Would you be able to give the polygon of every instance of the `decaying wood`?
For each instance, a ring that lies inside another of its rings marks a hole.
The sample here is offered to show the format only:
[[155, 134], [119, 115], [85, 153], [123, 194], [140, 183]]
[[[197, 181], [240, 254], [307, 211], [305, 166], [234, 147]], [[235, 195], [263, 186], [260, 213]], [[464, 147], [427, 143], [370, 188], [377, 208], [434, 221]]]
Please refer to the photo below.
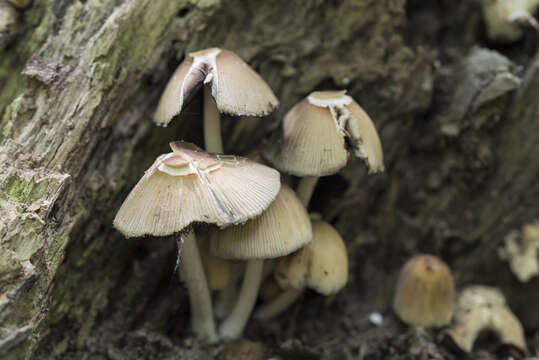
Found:
[[[386, 160], [386, 174], [368, 177], [361, 161], [355, 160], [339, 175], [322, 178], [313, 199], [313, 209], [335, 224], [351, 250], [351, 283], [329, 305], [313, 295], [303, 300], [289, 316], [269, 328], [253, 323], [248, 334], [257, 339], [278, 339], [270, 352], [287, 356], [385, 355], [393, 347], [412, 351], [425, 340], [412, 333], [413, 346], [394, 334], [406, 334], [391, 319], [389, 307], [398, 269], [411, 254], [428, 251], [442, 256], [453, 269], [457, 286], [476, 283], [499, 286], [530, 336], [530, 350], [537, 346], [539, 327], [539, 277], [521, 284], [497, 253], [507, 233], [539, 218], [538, 105], [539, 69], [529, 58], [529, 47], [489, 50], [482, 39], [477, 3], [444, 1], [429, 5], [403, 0], [261, 1], [219, 0], [118, 0], [112, 1], [40, 0], [24, 11], [18, 9], [19, 33], [0, 54], [0, 355], [4, 359], [80, 358], [82, 353], [93, 353], [113, 359], [182, 357], [202, 358], [213, 353], [186, 342], [188, 303], [184, 289], [174, 279], [175, 252], [173, 239], [124, 240], [111, 226], [112, 219], [127, 193], [158, 154], [167, 152], [168, 141], [182, 139], [201, 143], [201, 99], [195, 99], [181, 118], [165, 129], [152, 126], [151, 118], [166, 82], [185, 53], [215, 45], [235, 51], [261, 73], [282, 102], [277, 114], [235, 132], [235, 141], [225, 141], [226, 152], [242, 152], [258, 144], [292, 105], [312, 90], [344, 87], [371, 115], [380, 133]], [[373, 311], [383, 312], [391, 325], [377, 330], [366, 320]], [[429, 343], [421, 350], [434, 356], [451, 355]], [[233, 133], [236, 120], [224, 119], [225, 139]], [[305, 344], [289, 342], [300, 336]]]

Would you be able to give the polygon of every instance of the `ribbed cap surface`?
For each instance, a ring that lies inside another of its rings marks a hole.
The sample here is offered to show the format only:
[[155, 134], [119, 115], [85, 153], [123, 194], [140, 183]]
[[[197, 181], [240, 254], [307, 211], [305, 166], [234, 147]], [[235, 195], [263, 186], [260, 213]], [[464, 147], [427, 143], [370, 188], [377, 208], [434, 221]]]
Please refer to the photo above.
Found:
[[376, 172], [384, 170], [382, 148], [378, 134], [371, 119], [351, 97], [346, 95], [346, 91], [326, 91], [322, 92], [314, 92], [294, 106], [284, 117], [281, 129], [280, 139], [269, 144], [264, 154], [272, 164], [280, 170], [298, 176], [323, 176], [333, 174], [345, 166], [348, 160], [347, 146], [353, 151], [354, 155], [364, 160], [369, 168], [369, 172]]
[[348, 279], [348, 262], [346, 246], [337, 231], [328, 223], [318, 220], [313, 220], [312, 225], [313, 239], [309, 244], [295, 253], [279, 260], [275, 270], [275, 277], [279, 285], [283, 288], [292, 287], [298, 289], [308, 287], [322, 294], [327, 295], [334, 294], [344, 287]]
[[183, 107], [194, 94], [198, 88], [204, 84], [210, 87], [212, 95], [216, 102], [219, 112], [235, 116], [264, 116], [274, 111], [279, 102], [274, 94], [265, 81], [250, 67], [233, 52], [216, 48], [211, 48], [189, 54], [177, 69], [169, 81], [162, 95], [153, 120], [157, 125], [166, 126], [174, 116], [179, 114]]
[[430, 255], [416, 255], [407, 262], [401, 271], [398, 282], [394, 300], [394, 309], [397, 315], [406, 323], [415, 325], [430, 326], [441, 326], [447, 324], [450, 320], [453, 313], [454, 289], [453, 279], [449, 269], [445, 263], [437, 257]]
[[214, 224], [220, 227], [239, 224], [262, 213], [276, 197], [280, 188], [280, 177], [276, 170], [240, 157], [209, 154], [188, 143], [177, 142], [170, 145], [174, 152], [159, 156], [126, 198], [114, 220], [114, 227], [128, 237], [136, 237], [145, 235], [164, 236], [179, 232], [191, 224], [198, 222]]
[[242, 225], [230, 227], [221, 231], [212, 229], [210, 237], [212, 254], [219, 257], [230, 259], [272, 258], [286, 255], [300, 248], [308, 243], [312, 237], [311, 224], [307, 212], [292, 190], [287, 185], [282, 185], [281, 190], [275, 200], [264, 213]]

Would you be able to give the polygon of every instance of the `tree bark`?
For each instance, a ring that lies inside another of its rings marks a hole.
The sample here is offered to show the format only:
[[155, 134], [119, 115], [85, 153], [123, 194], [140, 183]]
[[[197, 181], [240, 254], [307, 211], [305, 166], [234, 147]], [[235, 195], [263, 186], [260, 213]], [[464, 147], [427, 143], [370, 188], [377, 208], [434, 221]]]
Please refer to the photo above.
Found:
[[[345, 88], [372, 117], [383, 141], [386, 169], [384, 175], [368, 176], [362, 161], [353, 159], [339, 175], [321, 178], [311, 201], [312, 209], [337, 226], [350, 249], [351, 279], [349, 285], [329, 303], [309, 293], [273, 329], [255, 321], [248, 326], [249, 337], [265, 342], [271, 354], [290, 350], [278, 344], [293, 337], [302, 339], [311, 352], [324, 359], [359, 353], [381, 356], [400, 343], [392, 338], [404, 332], [390, 314], [391, 297], [399, 269], [410, 255], [423, 251], [440, 255], [452, 267], [458, 288], [473, 282], [498, 286], [527, 330], [530, 349], [539, 346], [539, 277], [521, 284], [498, 254], [507, 233], [539, 218], [539, 161], [535, 158], [539, 151], [539, 71], [528, 46], [485, 49], [478, 3], [430, 2], [395, 0], [267, 1], [219, 0], [41, 0], [18, 12], [19, 32], [0, 54], [0, 353], [2, 359], [80, 358], [85, 353], [116, 359], [201, 358], [212, 351], [184, 341], [189, 336], [187, 295], [174, 276], [175, 247], [173, 238], [124, 240], [112, 227], [112, 219], [126, 195], [157, 155], [168, 151], [168, 141], [183, 139], [202, 145], [202, 96], [194, 100], [167, 129], [154, 127], [151, 119], [168, 78], [187, 52], [214, 46], [232, 49], [262, 74], [282, 102], [277, 113], [245, 129], [234, 143], [227, 141], [237, 120], [223, 118], [225, 153], [242, 153], [261, 143], [291, 106], [313, 90]], [[373, 311], [382, 312], [392, 330], [372, 330], [366, 320]]]

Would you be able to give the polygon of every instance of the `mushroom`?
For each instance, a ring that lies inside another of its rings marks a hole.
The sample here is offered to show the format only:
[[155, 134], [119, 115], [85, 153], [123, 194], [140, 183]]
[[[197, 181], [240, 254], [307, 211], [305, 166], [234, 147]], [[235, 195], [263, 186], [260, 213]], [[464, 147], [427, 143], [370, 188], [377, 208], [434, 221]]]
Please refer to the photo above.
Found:
[[207, 150], [216, 153], [222, 153], [223, 149], [220, 130], [220, 121], [219, 112], [234, 116], [266, 116], [275, 110], [278, 105], [278, 101], [272, 91], [263, 79], [234, 53], [228, 50], [216, 48], [211, 48], [190, 53], [177, 69], [169, 81], [162, 95], [154, 117], [154, 122], [161, 126], [167, 126], [174, 116], [178, 115], [199, 87], [204, 85], [204, 136]]
[[164, 236], [179, 234], [178, 245], [182, 260], [180, 267], [190, 295], [192, 328], [199, 337], [212, 341], [217, 340], [210, 296], [194, 233], [190, 230], [195, 223], [203, 223], [214, 224], [220, 227], [240, 224], [262, 213], [276, 197], [280, 188], [279, 173], [275, 170], [243, 158], [209, 154], [189, 143], [175, 142], [169, 144], [173, 152], [160, 155], [154, 163], [131, 191], [116, 215], [113, 224], [125, 237]]
[[522, 30], [527, 28], [535, 31], [539, 31], [539, 26], [532, 13], [536, 10], [539, 0], [483, 0], [483, 15], [486, 27], [486, 34], [490, 40], [501, 43], [506, 43], [518, 40], [523, 34]]
[[304, 246], [311, 241], [312, 233], [310, 219], [305, 209], [292, 190], [284, 184], [275, 200], [263, 214], [241, 225], [227, 228], [221, 231], [212, 231], [210, 238], [211, 253], [220, 258], [248, 260], [242, 285], [236, 302], [231, 312], [219, 328], [219, 335], [226, 339], [235, 339], [241, 335], [254, 306], [263, 275], [264, 259], [282, 256], [289, 254]]
[[408, 324], [429, 327], [438, 327], [449, 323], [453, 314], [454, 288], [454, 282], [449, 268], [442, 260], [435, 256], [429, 255], [416, 255], [407, 261], [400, 274], [394, 299], [393, 307], [395, 312], [402, 321]]
[[339, 91], [326, 91], [314, 92], [294, 106], [285, 116], [281, 128], [281, 142], [272, 142], [265, 150], [264, 156], [278, 169], [293, 175], [305, 177], [299, 184], [297, 190], [298, 196], [306, 206], [317, 183], [319, 177], [333, 174], [345, 166], [348, 160], [348, 153], [347, 148], [351, 148], [355, 156], [364, 160], [369, 169], [369, 174], [384, 170], [382, 146], [375, 127], [371, 119], [353, 99], [346, 94], [346, 90]]
[[313, 237], [310, 243], [298, 251], [279, 260], [275, 269], [275, 278], [280, 287], [286, 290], [276, 298], [269, 302], [264, 304], [255, 311], [255, 318], [261, 320], [268, 320], [278, 315], [284, 311], [299, 298], [307, 287], [327, 296], [336, 293], [343, 288], [348, 279], [348, 261], [346, 247], [338, 232], [329, 224], [320, 220], [312, 220], [312, 229]]
[[456, 320], [452, 326], [446, 332], [456, 345], [465, 352], [471, 352], [475, 341], [480, 332], [484, 330], [491, 330], [497, 335], [502, 343], [514, 346], [524, 353], [526, 353], [526, 346], [523, 328], [520, 322], [507, 306], [504, 296], [497, 288], [478, 285], [473, 285], [462, 290], [458, 298], [456, 313]]

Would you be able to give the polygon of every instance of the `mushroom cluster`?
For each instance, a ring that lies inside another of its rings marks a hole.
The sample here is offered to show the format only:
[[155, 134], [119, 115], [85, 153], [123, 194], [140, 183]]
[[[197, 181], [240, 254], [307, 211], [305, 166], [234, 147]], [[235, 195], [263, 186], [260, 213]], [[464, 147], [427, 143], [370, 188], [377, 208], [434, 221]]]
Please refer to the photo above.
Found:
[[[182, 110], [199, 88], [203, 86], [204, 130], [205, 151], [188, 142], [175, 141], [170, 143], [171, 152], [159, 156], [132, 190], [118, 211], [113, 224], [125, 237], [160, 236], [175, 236], [177, 240], [180, 277], [189, 291], [192, 330], [197, 337], [208, 342], [239, 338], [257, 302], [263, 280], [271, 284], [273, 274], [272, 294], [255, 312], [255, 318], [268, 319], [284, 311], [309, 288], [324, 295], [334, 294], [344, 287], [348, 279], [348, 261], [345, 243], [333, 226], [321, 220], [313, 220], [307, 211], [309, 202], [319, 177], [334, 174], [345, 166], [351, 153], [365, 162], [371, 174], [384, 169], [381, 143], [373, 122], [345, 90], [313, 92], [293, 107], [285, 116], [275, 140], [263, 150], [264, 159], [280, 171], [303, 177], [295, 191], [288, 185], [282, 183], [278, 171], [259, 162], [236, 156], [224, 155], [220, 126], [220, 113], [232, 116], [267, 116], [280, 104], [271, 89], [260, 76], [233, 52], [215, 47], [188, 54], [170, 79], [162, 95], [154, 117], [155, 125], [167, 126]], [[212, 301], [212, 291], [217, 292], [216, 299], [228, 299], [219, 305], [232, 301], [231, 307], [219, 306], [219, 316], [224, 318], [217, 328]], [[244, 261], [243, 279], [237, 264]]]

